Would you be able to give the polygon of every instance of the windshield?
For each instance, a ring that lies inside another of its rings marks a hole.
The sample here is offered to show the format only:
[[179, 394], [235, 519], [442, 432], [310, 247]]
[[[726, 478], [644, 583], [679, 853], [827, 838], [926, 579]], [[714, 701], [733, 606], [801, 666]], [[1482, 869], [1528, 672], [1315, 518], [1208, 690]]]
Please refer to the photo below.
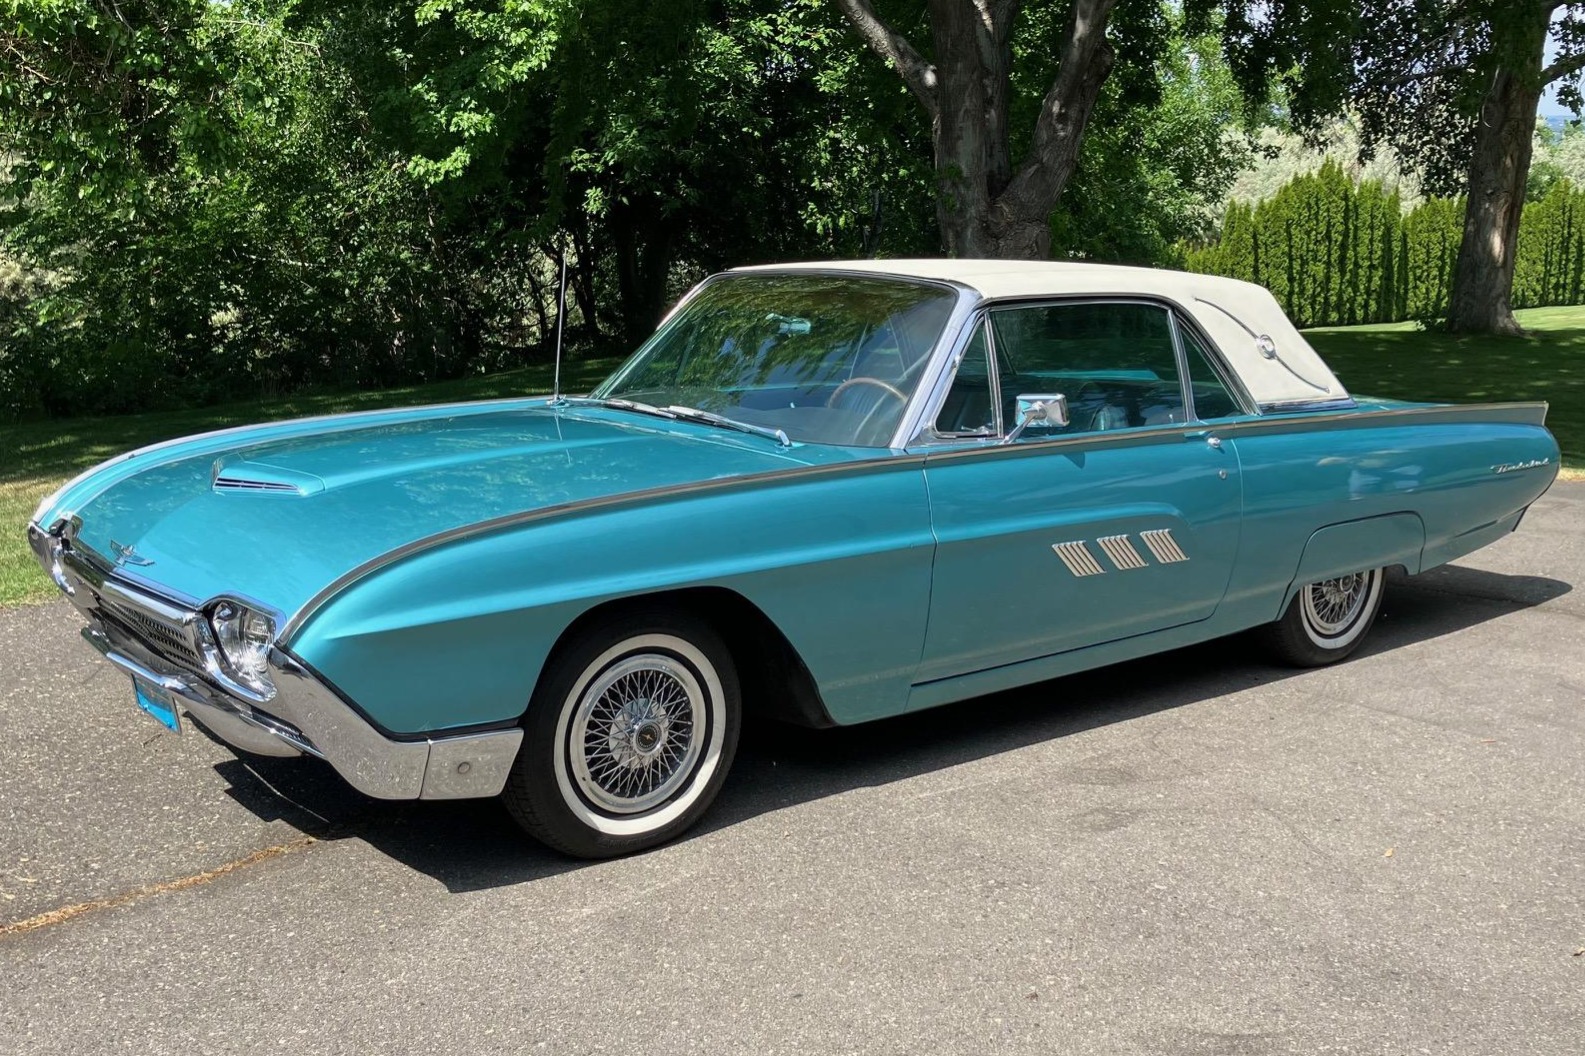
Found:
[[591, 394], [592, 398], [629, 400], [658, 407], [678, 406], [712, 412], [747, 424], [784, 431], [791, 440], [854, 446], [887, 446], [954, 306], [955, 296], [949, 289], [891, 279], [788, 274], [750, 274], [723, 277], [708, 284], [629, 362]]

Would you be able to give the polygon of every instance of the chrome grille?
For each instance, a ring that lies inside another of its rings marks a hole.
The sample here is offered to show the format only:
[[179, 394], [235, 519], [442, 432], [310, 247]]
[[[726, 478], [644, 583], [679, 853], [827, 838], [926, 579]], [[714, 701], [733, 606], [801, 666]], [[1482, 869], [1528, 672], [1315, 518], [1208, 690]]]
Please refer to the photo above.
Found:
[[151, 614], [106, 598], [102, 602], [104, 612], [112, 617], [143, 643], [169, 659], [185, 665], [195, 671], [203, 671], [203, 662], [186, 628]]

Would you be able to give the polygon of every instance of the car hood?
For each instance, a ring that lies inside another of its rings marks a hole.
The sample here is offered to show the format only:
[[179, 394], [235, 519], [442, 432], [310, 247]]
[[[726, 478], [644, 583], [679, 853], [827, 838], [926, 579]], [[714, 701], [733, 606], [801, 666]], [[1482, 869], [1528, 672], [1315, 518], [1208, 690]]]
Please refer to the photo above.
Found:
[[770, 439], [599, 408], [552, 409], [542, 401], [513, 401], [505, 405], [354, 416], [231, 431], [155, 447], [114, 461], [68, 485], [41, 514], [41, 524], [76, 517], [76, 542], [121, 565], [125, 574], [195, 602], [226, 593], [264, 603], [289, 614], [338, 577], [405, 544], [490, 519], [628, 493], [858, 457], [863, 452], [813, 445], [780, 448]]

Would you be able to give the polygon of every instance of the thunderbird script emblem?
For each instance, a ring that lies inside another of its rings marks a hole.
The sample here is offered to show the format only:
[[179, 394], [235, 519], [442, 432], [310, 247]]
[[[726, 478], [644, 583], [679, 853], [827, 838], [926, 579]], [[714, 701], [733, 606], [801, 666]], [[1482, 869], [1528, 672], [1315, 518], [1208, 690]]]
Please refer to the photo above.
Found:
[[128, 565], [142, 567], [154, 564], [153, 559], [148, 559], [136, 553], [135, 547], [131, 545], [124, 545], [112, 540], [109, 545], [114, 557], [114, 562], [117, 567]]

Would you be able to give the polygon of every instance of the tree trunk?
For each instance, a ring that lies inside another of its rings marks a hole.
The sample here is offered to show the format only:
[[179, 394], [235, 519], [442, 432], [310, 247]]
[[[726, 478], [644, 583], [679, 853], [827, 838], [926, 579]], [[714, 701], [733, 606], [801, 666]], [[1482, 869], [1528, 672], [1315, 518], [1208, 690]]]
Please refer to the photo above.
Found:
[[1517, 334], [1522, 332], [1510, 308], [1518, 234], [1531, 158], [1535, 116], [1543, 84], [1542, 73], [1547, 22], [1545, 15], [1527, 20], [1516, 17], [1495, 29], [1506, 34], [1503, 63], [1498, 68], [1480, 110], [1470, 167], [1465, 218], [1448, 305], [1448, 328], [1455, 332]]
[[570, 283], [575, 300], [578, 307], [585, 336], [597, 340], [600, 336], [594, 278], [597, 262], [590, 246], [586, 217], [581, 208], [575, 211], [571, 228], [574, 251], [573, 266], [571, 270]]
[[907, 40], [881, 21], [868, 0], [835, 0], [864, 41], [891, 65], [932, 117], [938, 220], [944, 249], [949, 256], [1039, 259], [1050, 255], [1050, 214], [1075, 169], [1087, 121], [1114, 61], [1105, 33], [1116, 0], [1075, 0], [1060, 48], [1058, 73], [1042, 104], [1028, 156], [1014, 170], [1010, 154], [1008, 116], [1012, 64], [1011, 33], [1021, 0], [929, 0], [934, 63], [925, 60]]
[[[1005, 99], [1010, 57], [1005, 48], [998, 50], [992, 41], [980, 42], [991, 34], [974, 5], [958, 0], [932, 0], [930, 7], [938, 86], [933, 132], [938, 224], [946, 252], [953, 257], [988, 257], [989, 177], [995, 155], [1000, 154], [1004, 168], [1008, 150], [1005, 122]], [[1000, 96], [1001, 113], [994, 112], [991, 99]], [[992, 83], [1000, 82], [1000, 92], [991, 90]]]
[[612, 238], [618, 282], [621, 318], [622, 339], [635, 346], [649, 336], [665, 311], [667, 286], [672, 261], [670, 231], [666, 223], [658, 219], [660, 209], [654, 202], [641, 205], [626, 203], [612, 210], [608, 218], [608, 225]]
[[533, 262], [530, 263], [525, 272], [530, 291], [530, 302], [537, 324], [537, 343], [543, 343], [552, 331], [551, 319], [545, 304], [545, 293], [543, 284], [537, 278]]

